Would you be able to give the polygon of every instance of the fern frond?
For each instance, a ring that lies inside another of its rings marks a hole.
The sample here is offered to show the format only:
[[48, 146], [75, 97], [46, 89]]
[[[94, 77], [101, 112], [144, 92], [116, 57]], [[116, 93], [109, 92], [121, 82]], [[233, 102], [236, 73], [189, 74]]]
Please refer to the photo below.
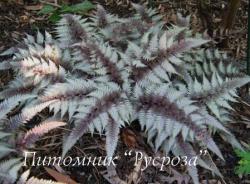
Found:
[[10, 168], [10, 170], [8, 172], [7, 178], [8, 178], [10, 182], [14, 183], [18, 178], [18, 172], [21, 168], [23, 165], [23, 163], [18, 163], [20, 164], [17, 164]]
[[0, 147], [0, 159], [3, 159], [4, 161], [4, 157], [11, 153], [17, 153], [17, 149], [16, 151], [14, 144], [16, 144], [9, 141], [10, 139], [11, 141], [12, 135], [13, 134], [4, 132], [3, 131], [2, 129], [0, 132], [0, 140], [1, 138]]
[[7, 153], [13, 152], [17, 151], [16, 150], [12, 148], [10, 148], [10, 145], [2, 143], [0, 143], [0, 152], [5, 152], [3, 153], [9, 152]]
[[108, 25], [108, 21], [109, 21], [107, 17], [107, 13], [105, 9], [100, 5], [97, 5], [96, 17], [95, 17], [97, 20], [97, 25], [102, 28]]
[[97, 7], [96, 13], [93, 15], [92, 19], [94, 23], [94, 24], [97, 28], [102, 29], [108, 26], [109, 26], [114, 23], [122, 21], [121, 20], [121, 19], [117, 17], [119, 16], [113, 15], [111, 14], [106, 11], [103, 6], [102, 6], [98, 4]]
[[42, 64], [37, 65], [32, 68], [28, 70], [23, 70], [24, 73], [23, 74], [25, 78], [34, 78], [34, 83], [36, 84], [42, 81], [42, 80], [46, 79], [47, 75], [52, 80], [57, 80], [59, 81], [64, 79], [66, 75], [66, 72], [64, 68], [60, 66], [58, 68], [53, 62], [49, 60], [48, 62], [42, 60], [41, 63]]
[[26, 37], [23, 42], [20, 43], [16, 46], [7, 50], [0, 54], [4, 56], [15, 55], [16, 60], [20, 60], [26, 58], [26, 57], [39, 56], [49, 56], [47, 55], [43, 45], [53, 45], [55, 44], [55, 40], [53, 40], [52, 36], [47, 32], [45, 32], [45, 36], [43, 36], [41, 32], [38, 31], [36, 37], [36, 38], [33, 36], [27, 34]]
[[159, 14], [156, 10], [151, 8], [149, 9], [147, 9], [144, 5], [140, 5], [138, 4], [132, 3], [132, 5], [136, 11], [137, 13], [137, 15], [134, 15], [140, 17], [141, 20], [146, 22], [150, 23], [154, 22], [152, 23], [159, 22], [162, 18], [161, 14], [160, 16]]
[[[120, 70], [121, 70], [123, 66], [121, 62], [121, 61], [118, 60], [118, 53], [113, 49], [110, 46], [102, 44], [97, 45], [97, 43], [93, 42], [92, 43], [86, 44], [82, 43], [85, 45], [81, 46], [80, 44], [80, 48], [84, 49], [84, 47], [87, 47], [92, 54], [93, 54], [91, 57], [92, 62], [94, 59], [94, 62], [90, 63], [93, 65], [92, 70], [98, 72], [97, 75], [105, 75], [109, 76], [110, 80], [111, 81], [121, 85], [123, 84], [123, 81]], [[104, 71], [100, 73], [103, 69]]]
[[[209, 149], [215, 153], [221, 158], [224, 159], [219, 149], [204, 127], [205, 127], [206, 121], [203, 117], [201, 112], [197, 113], [198, 107], [192, 104], [194, 102], [181, 95], [182, 94], [174, 89], [172, 89], [167, 86], [161, 86], [157, 88], [146, 88], [146, 94], [140, 94], [140, 90], [137, 95], [138, 95], [138, 104], [137, 109], [139, 116], [139, 120], [141, 124], [142, 122], [142, 127], [146, 126], [146, 131], [148, 131], [149, 137], [153, 138], [157, 132], [158, 135], [156, 139], [157, 141], [161, 140], [161, 144], [168, 137], [175, 137], [180, 134], [182, 135], [184, 140], [189, 139], [193, 140], [194, 137], [198, 140], [202, 141]], [[157, 145], [160, 146], [158, 142]], [[164, 136], [160, 138], [160, 136]]]
[[29, 99], [36, 97], [35, 96], [31, 94], [24, 94], [22, 95], [17, 95], [9, 98], [0, 103], [0, 119], [3, 119], [7, 113], [8, 113], [19, 104], [20, 101], [23, 101]]
[[[196, 156], [196, 154], [192, 146], [188, 143], [183, 142], [183, 140], [179, 139], [177, 142], [176, 148], [174, 150], [174, 154], [177, 156], [187, 156], [187, 160], [189, 160], [194, 157]], [[187, 169], [190, 176], [191, 176], [194, 183], [194, 184], [198, 184], [200, 183], [199, 180], [198, 171], [196, 166], [192, 165], [188, 166], [187, 165]]]
[[0, 92], [0, 99], [6, 99], [17, 95], [32, 94], [33, 90], [35, 87], [31, 80], [25, 80], [22, 78], [17, 77], [15, 80], [11, 81], [7, 88]]
[[0, 165], [1, 171], [4, 172], [8, 171], [12, 166], [18, 163], [21, 159], [19, 158], [14, 158], [16, 159], [11, 159], [1, 162]]
[[176, 22], [177, 26], [182, 27], [188, 27], [190, 23], [190, 16], [184, 17], [182, 17], [184, 16], [179, 13], [177, 13], [177, 17]]
[[192, 76], [202, 77], [205, 74], [208, 78], [212, 77], [213, 73], [218, 73], [223, 79], [228, 78], [230, 79], [236, 77], [240, 77], [244, 76], [238, 63], [235, 62], [227, 56], [227, 54], [223, 52], [219, 52], [218, 50], [209, 50], [211, 49], [203, 50], [204, 49], [189, 53], [183, 59], [185, 60], [192, 65], [195, 65], [195, 67], [189, 67], [191, 71]]
[[42, 103], [43, 103], [56, 100], [56, 102], [52, 103], [49, 106], [50, 110], [54, 110], [54, 114], [55, 114], [60, 111], [61, 112], [61, 116], [62, 118], [67, 111], [69, 113], [69, 117], [70, 119], [75, 112], [76, 112], [77, 108], [79, 105], [79, 101], [84, 100], [90, 92], [91, 92], [96, 88], [96, 84], [92, 81], [87, 81], [79, 79], [71, 79], [64, 83], [57, 83], [48, 87], [45, 91], [43, 95], [39, 98]]
[[30, 174], [30, 170], [26, 170], [24, 173], [22, 173], [18, 181], [17, 180], [17, 184], [25, 184], [27, 181]]
[[[121, 93], [120, 89], [115, 83], [110, 83], [109, 86], [105, 85], [101, 87], [97, 90], [89, 94], [89, 98], [82, 102], [84, 104], [78, 109], [80, 113], [76, 117], [78, 120], [75, 127], [67, 138], [64, 145], [63, 150], [63, 157], [68, 151], [75, 143], [88, 129], [93, 131], [96, 128], [98, 132], [102, 132], [104, 128], [109, 122], [108, 114], [114, 119], [114, 121], [120, 125], [124, 125], [124, 121], [128, 121], [128, 120], [133, 112], [132, 111], [133, 109], [125, 94]], [[108, 153], [113, 151], [107, 150]]]
[[56, 29], [58, 34], [60, 43], [64, 45], [61, 46], [65, 47], [75, 43], [78, 43], [82, 41], [86, 41], [86, 38], [87, 40], [89, 35], [91, 31], [91, 29], [90, 24], [86, 22], [88, 20], [84, 19], [83, 20], [80, 16], [67, 14], [62, 17], [64, 18], [60, 20]]
[[211, 82], [203, 75], [203, 79], [202, 83], [199, 83], [197, 79], [192, 83], [189, 84], [189, 91], [191, 99], [202, 105], [206, 105], [216, 116], [216, 117], [220, 119], [221, 115], [220, 108], [225, 108], [230, 110], [233, 109], [229, 103], [227, 102], [237, 102], [236, 98], [238, 97], [236, 93], [236, 89], [244, 85], [250, 81], [250, 78], [246, 76], [241, 78], [236, 78], [223, 80], [218, 74], [214, 73], [212, 77]]
[[34, 105], [34, 106], [27, 107], [23, 109], [21, 113], [16, 115], [12, 117], [10, 117], [9, 123], [8, 127], [9, 125], [10, 130], [16, 130], [21, 124], [26, 123], [33, 118], [36, 114], [40, 112], [51, 104], [55, 102], [56, 102], [56, 100], [53, 100], [46, 102]]
[[9, 159], [9, 160], [1, 162], [0, 165], [0, 181], [8, 181], [9, 183], [13, 183], [17, 180], [18, 176], [18, 172], [23, 165], [23, 163], [20, 163], [20, 159]]
[[60, 182], [55, 182], [51, 180], [38, 179], [34, 177], [30, 178], [25, 184], [65, 184]]
[[117, 144], [118, 140], [118, 137], [120, 130], [119, 124], [116, 122], [114, 120], [110, 115], [109, 117], [109, 121], [105, 128], [106, 130], [106, 146], [107, 154], [108, 158], [111, 158], [113, 155], [116, 149]]
[[40, 137], [49, 132], [49, 131], [54, 129], [65, 125], [66, 124], [65, 122], [57, 121], [47, 121], [49, 122], [45, 122], [41, 123], [37, 126], [31, 129], [27, 132], [26, 133], [23, 138], [22, 137], [19, 144], [23, 147], [29, 147], [37, 141]]
[[2, 139], [11, 135], [10, 133], [3, 132], [1, 129], [0, 134], [0, 139]]
[[141, 54], [138, 54], [138, 48], [134, 54], [137, 58], [145, 67], [134, 67], [132, 75], [135, 81], [139, 81], [146, 77], [151, 78], [153, 77], [152, 74], [156, 76], [156, 78], [160, 78], [167, 75], [163, 73], [177, 73], [174, 65], [179, 65], [182, 61], [176, 57], [183, 53], [188, 51], [193, 48], [197, 47], [209, 41], [206, 40], [202, 40], [189, 38], [178, 41], [174, 41], [174, 37], [177, 35], [174, 35], [169, 38], [167, 38], [168, 33], [164, 33], [158, 40], [157, 35], [153, 36], [148, 47], [145, 51], [141, 50]]

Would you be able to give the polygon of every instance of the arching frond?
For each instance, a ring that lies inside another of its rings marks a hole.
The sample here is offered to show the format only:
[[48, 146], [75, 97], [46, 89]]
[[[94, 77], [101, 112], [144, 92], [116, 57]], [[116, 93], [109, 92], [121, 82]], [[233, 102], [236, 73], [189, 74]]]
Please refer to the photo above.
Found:
[[[75, 117], [77, 120], [74, 128], [70, 134], [67, 138], [65, 142], [63, 152], [63, 157], [68, 151], [76, 142], [83, 134], [89, 130], [93, 133], [94, 129], [101, 133], [110, 121], [109, 115], [118, 125], [124, 125], [124, 122], [128, 122], [133, 112], [132, 104], [128, 100], [126, 94], [121, 93], [119, 86], [113, 83], [107, 84], [103, 84], [95, 91], [89, 94], [87, 99], [82, 101], [82, 105], [78, 108], [79, 113]], [[112, 134], [107, 134], [108, 136], [112, 136]], [[113, 151], [107, 150], [108, 153]]]
[[15, 159], [14, 158], [7, 160], [0, 163], [0, 180], [1, 182], [6, 181], [8, 181], [10, 183], [14, 183], [18, 178], [18, 172], [23, 165], [23, 163], [19, 161], [21, 160], [19, 158]]
[[25, 184], [65, 184], [60, 182], [55, 182], [51, 180], [39, 179], [38, 179], [34, 177], [30, 178]]
[[20, 101], [23, 101], [30, 98], [34, 98], [34, 95], [30, 94], [24, 94], [22, 95], [16, 95], [7, 99], [0, 103], [0, 119], [3, 119], [7, 113], [8, 113], [19, 104]]
[[221, 119], [222, 114], [223, 116], [223, 111], [221, 111], [221, 108], [231, 110], [233, 109], [229, 103], [230, 102], [237, 102], [237, 97], [236, 89], [246, 84], [250, 81], [250, 78], [246, 76], [244, 77], [239, 78], [227, 79], [223, 80], [217, 73], [214, 73], [212, 77], [210, 82], [204, 74], [202, 83], [198, 82], [199, 81], [195, 79], [192, 83], [189, 84], [189, 89], [190, 97], [191, 99], [196, 101], [200, 105], [206, 105], [214, 114], [217, 118]]
[[65, 125], [66, 124], [65, 122], [57, 121], [50, 121], [41, 123], [37, 126], [36, 126], [27, 132], [26, 133], [23, 138], [22, 137], [19, 144], [23, 147], [28, 147], [32, 145], [35, 142], [42, 136], [49, 131], [54, 129]]

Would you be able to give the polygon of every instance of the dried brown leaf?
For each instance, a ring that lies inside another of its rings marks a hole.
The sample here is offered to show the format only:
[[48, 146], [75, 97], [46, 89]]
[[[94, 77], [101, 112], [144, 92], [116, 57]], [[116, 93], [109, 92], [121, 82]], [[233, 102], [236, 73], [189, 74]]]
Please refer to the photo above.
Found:
[[132, 148], [134, 148], [138, 146], [137, 141], [137, 137], [136, 135], [132, 130], [128, 129], [123, 129], [122, 132], [121, 136], [123, 141], [127, 147]]
[[53, 178], [59, 182], [62, 182], [68, 184], [76, 184], [78, 183], [73, 180], [67, 175], [62, 174], [52, 169], [45, 167], [45, 169], [48, 173], [49, 175], [53, 177]]
[[42, 9], [43, 7], [43, 5], [41, 4], [36, 4], [38, 5], [34, 5], [24, 6], [24, 7], [26, 10], [37, 11]]

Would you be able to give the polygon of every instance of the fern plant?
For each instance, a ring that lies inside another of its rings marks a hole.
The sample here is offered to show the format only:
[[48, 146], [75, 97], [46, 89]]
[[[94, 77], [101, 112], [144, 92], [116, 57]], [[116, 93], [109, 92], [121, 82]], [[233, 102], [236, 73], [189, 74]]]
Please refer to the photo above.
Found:
[[[127, 125], [136, 119], [146, 133], [148, 142], [155, 151], [162, 151], [166, 154], [172, 153], [177, 156], [185, 154], [189, 158], [197, 154], [195, 150], [204, 146], [223, 159], [223, 155], [213, 139], [213, 132], [217, 132], [228, 140], [233, 146], [241, 149], [240, 145], [228, 129], [229, 111], [233, 109], [230, 102], [237, 102], [237, 94], [236, 89], [249, 82], [250, 78], [240, 73], [236, 65], [226, 59], [226, 54], [211, 50], [204, 50], [201, 46], [210, 42], [201, 34], [193, 35], [189, 27], [189, 19], [178, 15], [178, 25], [167, 25], [155, 9], [147, 9], [143, 6], [134, 4], [136, 14], [129, 18], [123, 18], [107, 13], [105, 9], [99, 5], [95, 14], [89, 18], [83, 18], [77, 15], [65, 14], [55, 27], [56, 37], [54, 38], [48, 33], [43, 34], [38, 32], [36, 36], [27, 35], [23, 42], [5, 51], [0, 55], [10, 58], [0, 63], [0, 70], [12, 69], [15, 73], [15, 78], [0, 92], [0, 98], [4, 99], [0, 105], [0, 115], [2, 131], [2, 137], [11, 136], [22, 137], [12, 142], [11, 148], [5, 146], [1, 152], [2, 158], [13, 150], [19, 153], [31, 147], [40, 136], [52, 129], [62, 126], [67, 122], [73, 128], [63, 141], [63, 150], [62, 154], [64, 157], [84, 133], [98, 131], [101, 135], [104, 131], [106, 135], [106, 150], [109, 157], [113, 156], [118, 141], [120, 128]], [[27, 132], [24, 136], [20, 136], [20, 128], [30, 123], [34, 117], [48, 107], [50, 112], [45, 123], [35, 122], [37, 126]], [[199, 158], [199, 165], [221, 176], [215, 165], [210, 167], [212, 160]], [[195, 184], [199, 183], [197, 167], [193, 166], [187, 169]], [[13, 183], [17, 178], [15, 173], [10, 174]]]

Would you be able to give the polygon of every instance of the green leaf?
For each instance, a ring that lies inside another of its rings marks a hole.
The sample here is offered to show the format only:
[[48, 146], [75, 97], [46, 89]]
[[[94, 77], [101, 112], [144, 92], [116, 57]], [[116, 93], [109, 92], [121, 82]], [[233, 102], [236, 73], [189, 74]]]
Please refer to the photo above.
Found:
[[44, 5], [42, 9], [37, 13], [40, 14], [44, 14], [44, 15], [52, 13], [56, 10], [53, 6], [49, 5]]
[[61, 8], [61, 12], [64, 13], [85, 13], [89, 11], [90, 10], [95, 8], [95, 5], [94, 5], [90, 2], [86, 0], [85, 2], [84, 0], [84, 2], [73, 5], [70, 6], [66, 5]]
[[55, 11], [49, 18], [49, 21], [53, 23], [55, 23], [61, 19], [60, 12], [59, 11]]
[[247, 151], [247, 152], [241, 150], [237, 150], [235, 151], [237, 155], [240, 159], [241, 160], [237, 163], [239, 164], [236, 168], [236, 173], [239, 174], [250, 174], [250, 152]]

